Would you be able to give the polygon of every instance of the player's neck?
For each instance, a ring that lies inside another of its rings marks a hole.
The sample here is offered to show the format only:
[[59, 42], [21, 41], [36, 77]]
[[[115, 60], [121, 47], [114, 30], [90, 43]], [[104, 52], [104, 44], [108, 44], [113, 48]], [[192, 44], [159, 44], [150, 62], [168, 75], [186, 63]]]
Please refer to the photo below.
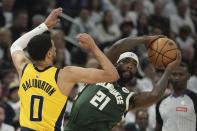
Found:
[[181, 89], [179, 90], [174, 90], [173, 93], [175, 96], [180, 96], [187, 90], [185, 89]]
[[50, 61], [36, 61], [34, 65], [39, 68], [45, 68], [49, 66], [52, 66], [54, 64]]

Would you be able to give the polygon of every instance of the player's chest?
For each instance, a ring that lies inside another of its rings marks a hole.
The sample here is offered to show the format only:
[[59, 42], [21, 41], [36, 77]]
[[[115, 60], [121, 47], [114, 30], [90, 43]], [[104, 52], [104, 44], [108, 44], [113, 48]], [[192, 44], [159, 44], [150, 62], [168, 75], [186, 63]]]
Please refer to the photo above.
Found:
[[96, 94], [98, 95], [96, 96], [108, 97], [109, 100], [110, 98], [110, 102], [112, 102], [114, 104], [120, 105], [124, 105], [125, 103], [125, 96], [123, 92], [122, 88], [116, 88], [111, 84], [110, 83], [102, 85], [102, 88], [99, 88], [99, 89]]

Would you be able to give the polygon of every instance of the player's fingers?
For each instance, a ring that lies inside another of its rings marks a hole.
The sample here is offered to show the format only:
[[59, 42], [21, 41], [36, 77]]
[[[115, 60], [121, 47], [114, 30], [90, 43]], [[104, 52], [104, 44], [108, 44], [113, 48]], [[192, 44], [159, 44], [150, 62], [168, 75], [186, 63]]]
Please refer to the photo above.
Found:
[[54, 10], [54, 14], [55, 12], [57, 14], [62, 12], [64, 10], [62, 8], [58, 8]]
[[58, 9], [54, 9], [51, 13], [50, 15], [52, 16], [50, 17], [57, 18], [60, 13], [62, 13], [62, 8], [56, 8]]
[[159, 35], [156, 37], [161, 38], [167, 38], [167, 36], [163, 35]]

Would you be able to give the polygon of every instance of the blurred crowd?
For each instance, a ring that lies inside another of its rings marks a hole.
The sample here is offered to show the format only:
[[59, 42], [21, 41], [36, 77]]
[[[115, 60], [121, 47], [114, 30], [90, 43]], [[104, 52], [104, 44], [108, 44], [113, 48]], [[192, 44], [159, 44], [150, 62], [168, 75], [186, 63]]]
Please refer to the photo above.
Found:
[[[18, 93], [19, 80], [10, 57], [9, 47], [15, 40], [28, 31], [42, 23], [51, 10], [57, 7], [62, 7], [65, 14], [71, 17], [71, 20], [66, 20], [60, 17], [60, 21], [55, 29], [51, 30], [51, 35], [57, 49], [57, 58], [55, 65], [60, 68], [67, 65], [77, 65], [85, 67], [99, 67], [98, 62], [94, 59], [90, 53], [80, 49], [77, 44], [75, 37], [78, 33], [85, 32], [91, 34], [102, 51], [107, 51], [110, 46], [114, 44], [115, 41], [127, 37], [133, 37], [147, 35], [164, 35], [174, 40], [178, 45], [182, 52], [183, 59], [189, 66], [191, 77], [188, 83], [188, 88], [197, 93], [197, 24], [197, 0], [0, 0], [0, 102], [0, 130], [12, 131], [18, 128], [19, 111], [20, 109]], [[124, 116], [122, 121], [112, 131], [152, 131], [155, 127], [155, 104], [149, 108], [130, 112], [129, 112]], [[137, 77], [130, 82], [131, 90], [139, 91], [150, 91], [161, 75], [148, 60], [146, 50], [144, 46], [139, 46], [134, 50], [139, 56], [141, 63], [141, 69], [140, 69]], [[70, 111], [75, 97], [83, 87], [84, 83], [78, 83], [70, 94], [65, 117], [65, 124], [68, 119]], [[166, 89], [166, 94], [171, 93], [170, 84], [167, 91]]]

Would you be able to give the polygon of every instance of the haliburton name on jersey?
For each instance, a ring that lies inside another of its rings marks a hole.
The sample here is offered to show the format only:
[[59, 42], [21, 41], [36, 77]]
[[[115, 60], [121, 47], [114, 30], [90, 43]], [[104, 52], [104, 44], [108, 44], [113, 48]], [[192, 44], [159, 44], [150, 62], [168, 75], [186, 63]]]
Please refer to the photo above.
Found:
[[35, 79], [28, 79], [30, 80], [26, 81], [23, 83], [22, 84], [23, 89], [26, 91], [31, 88], [34, 87], [32, 88], [37, 88], [43, 90], [44, 91], [50, 96], [57, 90], [50, 85], [50, 84], [44, 81]]

